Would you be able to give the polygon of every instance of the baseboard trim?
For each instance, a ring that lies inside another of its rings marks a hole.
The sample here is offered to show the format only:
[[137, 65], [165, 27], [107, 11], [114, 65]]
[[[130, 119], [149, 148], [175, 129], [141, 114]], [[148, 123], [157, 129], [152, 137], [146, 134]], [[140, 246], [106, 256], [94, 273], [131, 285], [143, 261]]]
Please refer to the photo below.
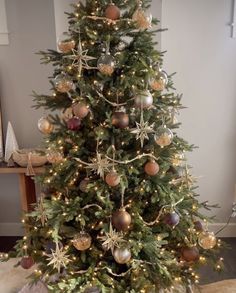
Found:
[[[0, 236], [23, 236], [24, 234], [24, 230], [21, 223], [0, 223]], [[217, 236], [224, 237], [236, 237], [236, 223], [231, 223]], [[225, 226], [225, 223], [215, 223], [209, 225], [209, 231], [217, 232]]]
[[22, 236], [24, 235], [24, 231], [23, 227], [21, 223], [0, 223], [0, 236]]

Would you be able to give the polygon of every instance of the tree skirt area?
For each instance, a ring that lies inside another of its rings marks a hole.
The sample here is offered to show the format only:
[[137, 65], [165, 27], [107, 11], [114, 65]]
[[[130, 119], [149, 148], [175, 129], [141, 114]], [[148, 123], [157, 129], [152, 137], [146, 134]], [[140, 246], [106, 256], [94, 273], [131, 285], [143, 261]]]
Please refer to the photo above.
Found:
[[[5, 263], [0, 263], [0, 292], [3, 293], [46, 293], [48, 292], [45, 286], [41, 282], [36, 285], [32, 286], [27, 285], [28, 281], [27, 277], [34, 271], [35, 267], [34, 267], [29, 270], [25, 270], [20, 267], [15, 268], [14, 265], [19, 261], [15, 259], [12, 259]], [[207, 285], [201, 287], [200, 290], [196, 290], [195, 293], [201, 292], [202, 293], [236, 293], [236, 280], [227, 280], [216, 283]], [[185, 293], [185, 290], [182, 291], [181, 293]]]

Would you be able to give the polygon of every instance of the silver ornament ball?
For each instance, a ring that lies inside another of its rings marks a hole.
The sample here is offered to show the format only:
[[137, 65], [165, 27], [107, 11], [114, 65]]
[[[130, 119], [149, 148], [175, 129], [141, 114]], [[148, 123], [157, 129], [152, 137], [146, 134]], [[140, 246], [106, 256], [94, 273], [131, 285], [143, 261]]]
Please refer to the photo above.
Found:
[[151, 91], [146, 90], [144, 91], [142, 91], [135, 96], [135, 106], [139, 108], [143, 108], [143, 109], [151, 107], [153, 103], [153, 97], [151, 93], [149, 92]]

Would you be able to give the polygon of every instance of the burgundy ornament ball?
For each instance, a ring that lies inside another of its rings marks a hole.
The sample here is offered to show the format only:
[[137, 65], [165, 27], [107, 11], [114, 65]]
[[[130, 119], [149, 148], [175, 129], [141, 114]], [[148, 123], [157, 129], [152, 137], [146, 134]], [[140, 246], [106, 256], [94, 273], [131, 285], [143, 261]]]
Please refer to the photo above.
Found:
[[105, 14], [106, 18], [113, 20], [116, 20], [120, 18], [120, 9], [115, 5], [113, 4], [115, 3], [112, 3], [108, 5], [105, 11]]
[[35, 263], [32, 257], [30, 256], [26, 256], [22, 257], [22, 258], [20, 262], [21, 267], [24, 269], [30, 269], [34, 264]]
[[194, 223], [194, 227], [197, 232], [202, 232], [204, 229], [202, 223], [199, 221], [195, 221]]
[[74, 117], [72, 118], [67, 121], [67, 127], [69, 130], [76, 131], [80, 129], [81, 127], [81, 121], [78, 117]]
[[164, 223], [172, 227], [174, 227], [179, 224], [180, 218], [178, 214], [179, 213], [173, 212], [169, 213], [167, 213], [164, 218]]
[[181, 255], [183, 259], [187, 262], [197, 262], [199, 259], [199, 255], [200, 257], [199, 251], [197, 247], [193, 246], [194, 247], [186, 247], [182, 248]]

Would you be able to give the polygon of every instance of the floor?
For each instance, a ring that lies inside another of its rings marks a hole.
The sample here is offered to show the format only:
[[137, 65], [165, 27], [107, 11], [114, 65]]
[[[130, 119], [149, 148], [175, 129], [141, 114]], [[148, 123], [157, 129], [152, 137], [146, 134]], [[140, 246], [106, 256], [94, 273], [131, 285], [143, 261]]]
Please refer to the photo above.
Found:
[[[206, 284], [223, 280], [230, 279], [236, 279], [236, 238], [225, 238], [224, 241], [228, 243], [231, 248], [222, 251], [222, 256], [224, 259], [225, 267], [225, 271], [220, 273], [215, 272], [211, 270], [211, 269], [207, 267], [203, 267], [200, 271], [201, 280], [201, 284]], [[21, 239], [18, 237], [0, 237], [0, 251], [3, 252], [7, 252], [12, 249], [15, 243], [18, 239]]]

